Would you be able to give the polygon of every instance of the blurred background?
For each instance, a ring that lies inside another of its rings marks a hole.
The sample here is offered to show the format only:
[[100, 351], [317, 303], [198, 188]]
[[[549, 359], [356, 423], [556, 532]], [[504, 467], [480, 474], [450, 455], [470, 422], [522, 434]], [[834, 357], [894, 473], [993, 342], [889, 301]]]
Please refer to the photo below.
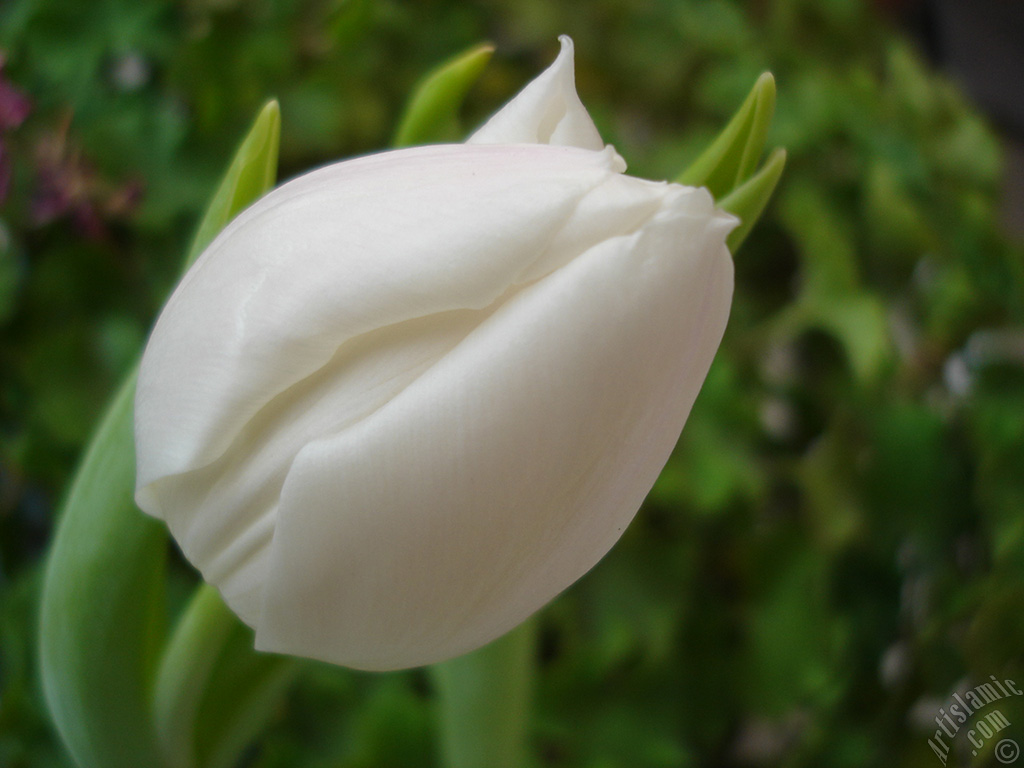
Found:
[[[0, 679], [0, 767], [70, 766], [48, 721], [38, 688], [34, 647], [40, 568], [67, 480], [107, 398], [133, 361], [172, 282], [193, 227], [236, 143], [265, 99], [277, 95], [283, 110], [282, 179], [326, 162], [387, 146], [406, 95], [425, 70], [482, 39], [498, 48], [465, 108], [465, 129], [475, 126], [555, 57], [559, 32], [576, 41], [578, 90], [607, 141], [614, 143], [636, 176], [675, 177], [730, 115], [763, 69], [775, 72], [780, 98], [769, 144], [788, 147], [790, 161], [774, 203], [737, 258], [737, 291], [728, 333], [678, 448], [635, 523], [605, 561], [543, 613], [531, 744], [537, 766], [933, 766], [945, 764], [927, 744], [951, 693], [997, 677], [1024, 680], [1024, 4], [1010, 0], [913, 2], [892, 0], [596, 0], [573, 6], [536, 0], [398, 2], [393, 0], [5, 0], [0, 6]], [[246, 764], [261, 767], [431, 766], [436, 760], [434, 693], [423, 671], [375, 676], [309, 663]], [[989, 743], [978, 752], [960, 735], [948, 765], [998, 765]], [[998, 703], [1017, 739], [1024, 737], [1024, 697]], [[171, 589], [180, 602], [195, 578], [178, 558]]]

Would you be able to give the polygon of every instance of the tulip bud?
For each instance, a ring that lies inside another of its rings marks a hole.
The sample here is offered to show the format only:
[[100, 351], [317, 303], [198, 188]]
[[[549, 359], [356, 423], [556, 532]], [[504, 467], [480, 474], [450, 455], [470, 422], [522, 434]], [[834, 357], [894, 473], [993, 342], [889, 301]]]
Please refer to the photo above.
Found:
[[463, 145], [428, 146], [373, 155], [321, 168], [281, 186], [238, 216], [198, 259], [165, 306], [144, 354], [136, 398], [137, 502], [147, 513], [165, 520], [185, 555], [256, 634], [257, 647], [367, 669], [393, 669], [431, 663], [470, 651], [513, 628], [584, 574], [608, 551], [632, 519], [672, 451], [724, 332], [733, 289], [733, 261], [723, 241], [737, 220], [717, 209], [707, 190], [628, 177], [622, 159], [603, 142], [575, 93], [571, 41], [564, 37], [559, 58]]

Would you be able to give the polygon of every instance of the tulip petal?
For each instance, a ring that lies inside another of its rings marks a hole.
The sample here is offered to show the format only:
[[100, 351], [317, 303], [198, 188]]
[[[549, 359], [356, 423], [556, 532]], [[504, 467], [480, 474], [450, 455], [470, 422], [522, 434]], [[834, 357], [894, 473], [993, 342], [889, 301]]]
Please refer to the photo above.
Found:
[[391, 669], [434, 662], [476, 648], [512, 628], [585, 573], [609, 550], [636, 512], [672, 450], [724, 331], [732, 293], [732, 262], [723, 240], [736, 220], [715, 212], [707, 191], [654, 184], [663, 198], [661, 209], [635, 230], [606, 240], [504, 301], [452, 350], [375, 413], [339, 433], [310, 442], [296, 457], [283, 488], [257, 635], [257, 648], [293, 653], [364, 669]]
[[562, 50], [551, 66], [531, 82], [467, 140], [466, 144], [507, 144], [524, 143], [562, 145], [598, 150], [605, 145], [576, 92], [574, 75], [573, 46], [572, 39], [564, 35], [559, 38]]
[[[584, 194], [622, 166], [614, 154], [531, 147], [506, 148], [449, 146], [418, 148], [372, 156], [324, 168], [289, 183], [244, 212], [208, 248], [168, 302], [154, 330], [148, 360], [140, 377], [139, 403], [159, 402], [159, 409], [140, 408], [139, 431], [162, 431], [160, 450], [140, 455], [140, 486], [146, 486], [159, 476], [202, 467], [219, 457], [243, 424], [267, 402], [266, 396], [285, 389], [323, 366], [345, 340], [384, 327], [447, 310], [488, 307], [536, 259]], [[180, 381], [180, 371], [191, 371], [190, 382]]]
[[[512, 286], [558, 267], [591, 245], [596, 226], [583, 226], [574, 250], [566, 244], [583, 197], [617, 175], [622, 166], [615, 153], [540, 146], [508, 148], [450, 146], [407, 150], [345, 163], [303, 177], [269, 195], [238, 218], [204, 254], [165, 307], [147, 348], [136, 399], [139, 505], [149, 513], [165, 519], [184, 552], [243, 619], [254, 626], [258, 614], [263, 555], [275, 529], [277, 496], [295, 451], [326, 428], [341, 429], [379, 408], [461, 339]], [[590, 218], [628, 223], [651, 213], [642, 196], [623, 194], [613, 217], [597, 195]]]
[[725, 239], [738, 221], [716, 208], [708, 190], [624, 177], [625, 163], [601, 138], [575, 93], [571, 40], [564, 37], [558, 59], [464, 145], [423, 147], [361, 158], [310, 172], [273, 192], [234, 220], [200, 257], [163, 310], [142, 362], [136, 401], [138, 505], [166, 522], [183, 550], [239, 617], [256, 629], [256, 647], [368, 669], [402, 668], [446, 659], [483, 645], [521, 622], [594, 565], [615, 542], [639, 507], [674, 446], [724, 331], [732, 293], [732, 259]]

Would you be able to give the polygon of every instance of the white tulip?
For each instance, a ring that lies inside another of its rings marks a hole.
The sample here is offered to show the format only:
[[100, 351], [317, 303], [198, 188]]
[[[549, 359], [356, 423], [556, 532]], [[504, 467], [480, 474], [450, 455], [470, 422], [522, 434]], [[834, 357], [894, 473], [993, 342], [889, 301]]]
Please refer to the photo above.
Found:
[[379, 154], [327, 166], [283, 185], [238, 216], [206, 250], [172, 295], [156, 324], [142, 362], [136, 399], [137, 501], [146, 512], [165, 520], [185, 555], [256, 634], [256, 647], [375, 671], [422, 665], [468, 652], [510, 630], [587, 572], [614, 544], [637, 511], [673, 449], [720, 341], [728, 318], [733, 286], [733, 261], [723, 241], [736, 220], [717, 209], [708, 191], [624, 176], [625, 164], [602, 140], [575, 93], [571, 41], [563, 37], [561, 55], [464, 145], [428, 146]]

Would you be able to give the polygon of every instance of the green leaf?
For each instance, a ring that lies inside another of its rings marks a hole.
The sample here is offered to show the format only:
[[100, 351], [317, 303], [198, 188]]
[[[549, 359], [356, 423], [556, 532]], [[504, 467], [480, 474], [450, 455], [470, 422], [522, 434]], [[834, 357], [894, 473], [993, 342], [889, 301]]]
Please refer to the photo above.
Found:
[[264, 105], [231, 162], [199, 225], [185, 263], [186, 268], [191, 265], [204, 249], [235, 215], [274, 186], [277, 172], [280, 138], [280, 109], [277, 100], [270, 100]]
[[110, 406], [87, 451], [71, 487], [48, 560], [42, 593], [39, 650], [43, 690], [51, 715], [69, 752], [81, 768], [132, 768], [162, 765], [149, 716], [149, 682], [162, 624], [166, 536], [162, 525], [138, 512], [134, 505], [134, 457], [132, 406], [136, 374], [131, 374]]
[[470, 87], [476, 82], [489, 60], [495, 47], [488, 43], [477, 45], [453, 58], [427, 74], [416, 87], [408, 103], [393, 140], [393, 146], [397, 147], [456, 140], [458, 132], [458, 112]]
[[243, 625], [226, 606], [215, 588], [205, 584], [198, 587], [180, 619], [160, 661], [153, 698], [153, 709], [157, 735], [167, 765], [173, 768], [230, 768], [265, 723], [292, 681], [299, 666], [297, 660], [255, 652], [253, 632]]
[[205, 584], [199, 586], [178, 621], [174, 631], [164, 650], [156, 676], [153, 700], [153, 713], [157, 737], [167, 765], [173, 768], [193, 768], [196, 764], [194, 736], [199, 705], [219, 656], [236, 621], [215, 588]]
[[746, 141], [733, 182], [734, 188], [744, 182], [756, 169], [764, 149], [769, 128], [774, 115], [776, 95], [776, 86], [772, 73], [765, 72], [759, 78], [753, 89], [756, 95], [751, 125], [748, 132]]
[[[150, 713], [151, 684], [162, 637], [166, 543], [164, 526], [140, 513], [134, 505], [135, 466], [133, 405], [137, 366], [121, 387], [92, 438], [64, 506], [46, 568], [41, 603], [39, 649], [42, 683], [48, 707], [65, 745], [81, 768], [133, 768], [164, 765]], [[226, 222], [274, 184], [278, 149], [279, 115], [275, 101], [265, 106], [237, 152], [207, 210], [186, 263], [186, 268]]]
[[727, 244], [731, 252], [735, 254], [760, 217], [775, 189], [785, 167], [786, 153], [784, 149], [775, 149], [759, 172], [719, 201], [719, 207], [737, 216], [740, 220], [740, 225], [727, 237]]
[[776, 92], [774, 79], [770, 72], [765, 72], [758, 79], [746, 99], [725, 128], [705, 151], [676, 180], [683, 185], [706, 186], [717, 200], [728, 194], [748, 178], [756, 166], [764, 147], [768, 128], [774, 113]]
[[195, 740], [198, 765], [204, 768], [230, 768], [237, 765], [242, 754], [280, 707], [285, 696], [303, 665], [299, 659], [254, 651], [254, 632], [236, 619], [209, 682], [198, 713]]

